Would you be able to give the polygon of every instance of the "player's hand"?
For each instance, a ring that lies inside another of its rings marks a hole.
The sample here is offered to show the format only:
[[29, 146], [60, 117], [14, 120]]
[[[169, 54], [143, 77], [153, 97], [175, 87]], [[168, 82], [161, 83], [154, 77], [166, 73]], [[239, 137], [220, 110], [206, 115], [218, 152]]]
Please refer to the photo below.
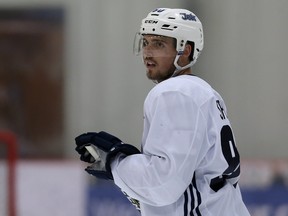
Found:
[[[80, 155], [80, 160], [94, 164], [85, 169], [88, 173], [93, 175], [99, 178], [113, 179], [111, 171], [110, 163], [119, 152], [125, 155], [137, 154], [141, 152], [135, 147], [129, 144], [125, 144], [118, 138], [106, 132], [102, 131], [98, 133], [94, 132], [85, 133], [75, 138], [76, 145], [76, 150]], [[99, 156], [96, 161], [95, 158], [90, 154], [86, 148], [87, 146], [91, 146], [95, 149], [96, 153]]]
[[111, 148], [115, 145], [119, 145], [123, 142], [118, 138], [107, 133], [102, 131], [98, 133], [94, 132], [83, 133], [75, 138], [76, 145], [77, 145], [75, 149], [80, 155], [80, 160], [84, 161], [85, 162], [91, 163], [95, 162], [95, 160], [91, 154], [89, 153], [85, 147], [90, 145], [94, 145], [96, 147], [101, 149], [105, 152], [109, 152]]
[[85, 147], [91, 145], [91, 142], [96, 135], [97, 137], [97, 133], [93, 132], [90, 132], [83, 134], [75, 138], [76, 145], [77, 145], [75, 149], [80, 155], [80, 160], [90, 163], [94, 163], [95, 161], [94, 157], [89, 153]]

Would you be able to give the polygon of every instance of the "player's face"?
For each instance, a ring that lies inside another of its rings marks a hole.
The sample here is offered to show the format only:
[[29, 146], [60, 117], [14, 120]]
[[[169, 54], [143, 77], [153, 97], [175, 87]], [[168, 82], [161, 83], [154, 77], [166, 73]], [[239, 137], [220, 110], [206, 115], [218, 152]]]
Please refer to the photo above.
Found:
[[143, 35], [143, 42], [142, 46], [143, 52], [143, 57], [144, 63], [146, 67], [146, 73], [148, 78], [160, 82], [171, 77], [171, 76], [175, 70], [174, 61], [177, 53], [175, 47], [175, 42], [173, 38], [161, 36], [153, 35]]

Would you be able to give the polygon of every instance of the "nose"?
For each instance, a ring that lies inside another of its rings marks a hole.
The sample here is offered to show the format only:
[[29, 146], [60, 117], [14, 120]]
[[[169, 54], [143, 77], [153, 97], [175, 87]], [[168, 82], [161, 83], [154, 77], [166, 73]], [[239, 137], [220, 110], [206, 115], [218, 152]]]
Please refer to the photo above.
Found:
[[154, 52], [150, 45], [149, 45], [144, 48], [143, 49], [143, 57], [153, 57]]

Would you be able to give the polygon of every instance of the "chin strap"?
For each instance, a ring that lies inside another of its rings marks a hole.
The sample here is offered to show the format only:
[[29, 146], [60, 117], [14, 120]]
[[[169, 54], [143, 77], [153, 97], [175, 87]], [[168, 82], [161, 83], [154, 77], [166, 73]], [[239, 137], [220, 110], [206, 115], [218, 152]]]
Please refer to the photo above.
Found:
[[177, 76], [179, 72], [193, 66], [195, 62], [195, 60], [191, 61], [190, 63], [182, 67], [178, 64], [179, 57], [182, 55], [178, 54], [175, 58], [174, 63], [175, 68], [176, 68], [172, 75], [170, 76], [173, 77]]
[[[195, 63], [197, 61], [193, 60], [188, 64], [182, 67], [178, 64], [179, 57], [182, 55], [180, 53], [179, 55], [180, 51], [175, 58], [174, 61], [175, 70], [174, 71], [169, 78], [177, 76], [179, 73], [180, 72], [188, 68], [192, 67]], [[151, 80], [156, 84], [160, 83], [156, 80]], [[144, 62], [144, 60], [142, 57], [142, 61]]]

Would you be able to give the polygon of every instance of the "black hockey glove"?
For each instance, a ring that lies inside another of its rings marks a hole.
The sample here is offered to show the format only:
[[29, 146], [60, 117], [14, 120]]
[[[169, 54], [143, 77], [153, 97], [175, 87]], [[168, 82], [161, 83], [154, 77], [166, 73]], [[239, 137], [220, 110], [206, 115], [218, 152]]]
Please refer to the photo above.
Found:
[[92, 165], [87, 167], [85, 170], [90, 174], [98, 178], [107, 179], [113, 179], [110, 165], [114, 157], [119, 153], [121, 153], [127, 156], [134, 154], [138, 154], [141, 152], [137, 148], [132, 145], [123, 143], [120, 139], [106, 132], [102, 131], [98, 133], [92, 132], [85, 133], [75, 138], [76, 146], [75, 150], [80, 154], [80, 160], [85, 162], [92, 163]]

